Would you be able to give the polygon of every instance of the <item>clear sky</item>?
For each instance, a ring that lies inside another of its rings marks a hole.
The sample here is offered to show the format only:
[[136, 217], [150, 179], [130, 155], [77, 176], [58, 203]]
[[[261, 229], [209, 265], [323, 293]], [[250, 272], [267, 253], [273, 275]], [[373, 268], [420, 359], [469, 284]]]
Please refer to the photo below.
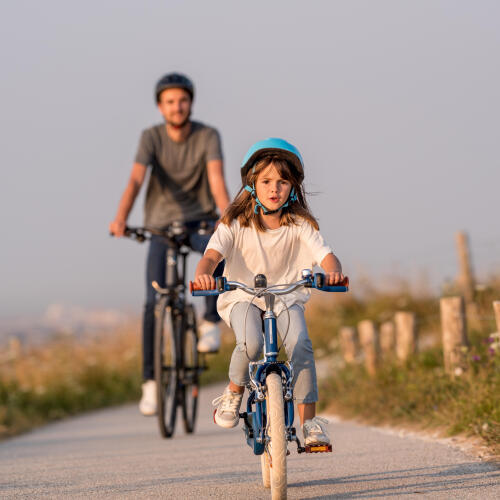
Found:
[[[228, 184], [233, 196], [239, 187], [239, 162], [252, 142], [270, 136], [282, 136], [298, 146], [306, 162], [306, 190], [317, 193], [309, 199], [325, 236], [343, 262], [347, 273], [355, 277], [364, 273], [380, 279], [397, 274], [415, 281], [425, 274], [435, 284], [456, 274], [454, 232], [463, 228], [470, 233], [475, 267], [480, 275], [500, 271], [499, 189], [500, 185], [500, 4], [497, 0], [333, 1], [134, 1], [130, 0], [73, 2], [47, 0], [43, 2], [17, 0], [0, 6], [0, 132], [2, 157], [1, 202], [0, 316], [37, 314], [54, 302], [92, 307], [140, 307], [143, 295], [145, 246], [109, 238], [106, 232], [129, 174], [141, 130], [161, 120], [153, 101], [153, 86], [161, 75], [173, 70], [184, 72], [194, 80], [197, 90], [193, 117], [219, 128], [223, 139]], [[139, 199], [129, 222], [142, 223], [142, 203]]]

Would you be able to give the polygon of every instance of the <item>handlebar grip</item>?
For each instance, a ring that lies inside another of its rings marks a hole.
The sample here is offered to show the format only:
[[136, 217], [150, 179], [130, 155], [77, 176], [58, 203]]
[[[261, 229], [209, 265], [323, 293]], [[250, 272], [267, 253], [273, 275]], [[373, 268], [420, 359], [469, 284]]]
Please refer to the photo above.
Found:
[[194, 296], [199, 296], [218, 295], [219, 291], [215, 288], [207, 290], [205, 290], [201, 288], [192, 281], [190, 281], [189, 286], [190, 293]]
[[192, 281], [190, 281], [189, 286], [190, 293], [194, 296], [219, 295], [217, 294], [223, 293], [227, 290], [226, 285], [227, 281], [225, 277], [216, 277], [216, 285], [214, 288], [207, 290], [201, 288]]
[[[190, 281], [189, 285], [189, 289], [191, 293], [195, 291], [205, 291], [195, 283], [192, 281]], [[215, 290], [215, 288], [214, 288], [210, 290]]]
[[314, 287], [319, 290], [329, 292], [347, 292], [349, 285], [349, 279], [346, 275], [341, 282], [337, 283], [334, 285], [325, 285], [325, 276], [321, 273], [317, 273], [314, 277]]
[[343, 280], [338, 284], [334, 286], [344, 286], [348, 288], [349, 286], [349, 279], [346, 275]]

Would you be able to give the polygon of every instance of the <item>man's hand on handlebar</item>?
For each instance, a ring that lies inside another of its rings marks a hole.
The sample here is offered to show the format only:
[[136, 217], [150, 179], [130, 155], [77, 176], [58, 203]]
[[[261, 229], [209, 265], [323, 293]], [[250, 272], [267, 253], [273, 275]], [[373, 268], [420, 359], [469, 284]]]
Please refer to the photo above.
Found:
[[201, 274], [195, 278], [194, 283], [201, 290], [211, 290], [215, 289], [216, 285], [216, 284], [215, 280], [213, 276], [208, 274]]
[[126, 224], [127, 223], [124, 221], [115, 220], [110, 223], [109, 230], [110, 234], [115, 237], [121, 237], [125, 236]]

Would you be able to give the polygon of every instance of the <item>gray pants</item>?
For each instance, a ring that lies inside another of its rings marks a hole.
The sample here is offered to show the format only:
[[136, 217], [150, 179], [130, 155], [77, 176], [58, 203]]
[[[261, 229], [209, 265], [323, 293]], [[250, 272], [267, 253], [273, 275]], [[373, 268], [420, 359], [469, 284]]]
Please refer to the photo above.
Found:
[[[297, 403], [312, 403], [318, 401], [318, 394], [316, 378], [316, 372], [312, 344], [308, 334], [303, 309], [295, 305], [289, 308], [290, 322], [286, 336], [284, 340], [284, 345], [288, 358], [292, 364], [294, 372], [294, 396]], [[230, 317], [231, 326], [235, 334], [236, 340], [236, 346], [232, 354], [229, 370], [229, 378], [235, 385], [244, 386], [249, 382], [248, 366], [250, 361], [257, 361], [263, 353], [264, 340], [262, 330], [262, 311], [255, 305], [251, 305], [246, 316], [246, 336], [244, 328], [248, 303], [240, 302], [233, 306]], [[284, 311], [277, 317], [277, 328], [281, 338], [285, 334], [288, 323], [288, 313]]]

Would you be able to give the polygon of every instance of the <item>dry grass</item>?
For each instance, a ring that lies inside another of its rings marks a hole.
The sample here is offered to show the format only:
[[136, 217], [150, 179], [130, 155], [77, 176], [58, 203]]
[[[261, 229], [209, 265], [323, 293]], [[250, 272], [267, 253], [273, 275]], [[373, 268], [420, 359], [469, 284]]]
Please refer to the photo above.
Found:
[[0, 437], [15, 434], [52, 420], [84, 411], [132, 400], [138, 398], [140, 385], [139, 355], [140, 351], [139, 338], [136, 328], [129, 328], [102, 337], [77, 341], [71, 337], [58, 336], [41, 347], [34, 347], [24, 351], [13, 343], [0, 364]]
[[[140, 396], [141, 374], [141, 361], [140, 326], [135, 324], [126, 328], [98, 337], [77, 340], [70, 336], [58, 335], [42, 346], [24, 349], [14, 339], [0, 358], [0, 438], [20, 433], [50, 421], [89, 410], [137, 400]], [[227, 378], [229, 360], [234, 343], [231, 331], [226, 328], [223, 332], [222, 348], [217, 355], [208, 355], [206, 359], [209, 369], [202, 374], [201, 383], [206, 384]]]

